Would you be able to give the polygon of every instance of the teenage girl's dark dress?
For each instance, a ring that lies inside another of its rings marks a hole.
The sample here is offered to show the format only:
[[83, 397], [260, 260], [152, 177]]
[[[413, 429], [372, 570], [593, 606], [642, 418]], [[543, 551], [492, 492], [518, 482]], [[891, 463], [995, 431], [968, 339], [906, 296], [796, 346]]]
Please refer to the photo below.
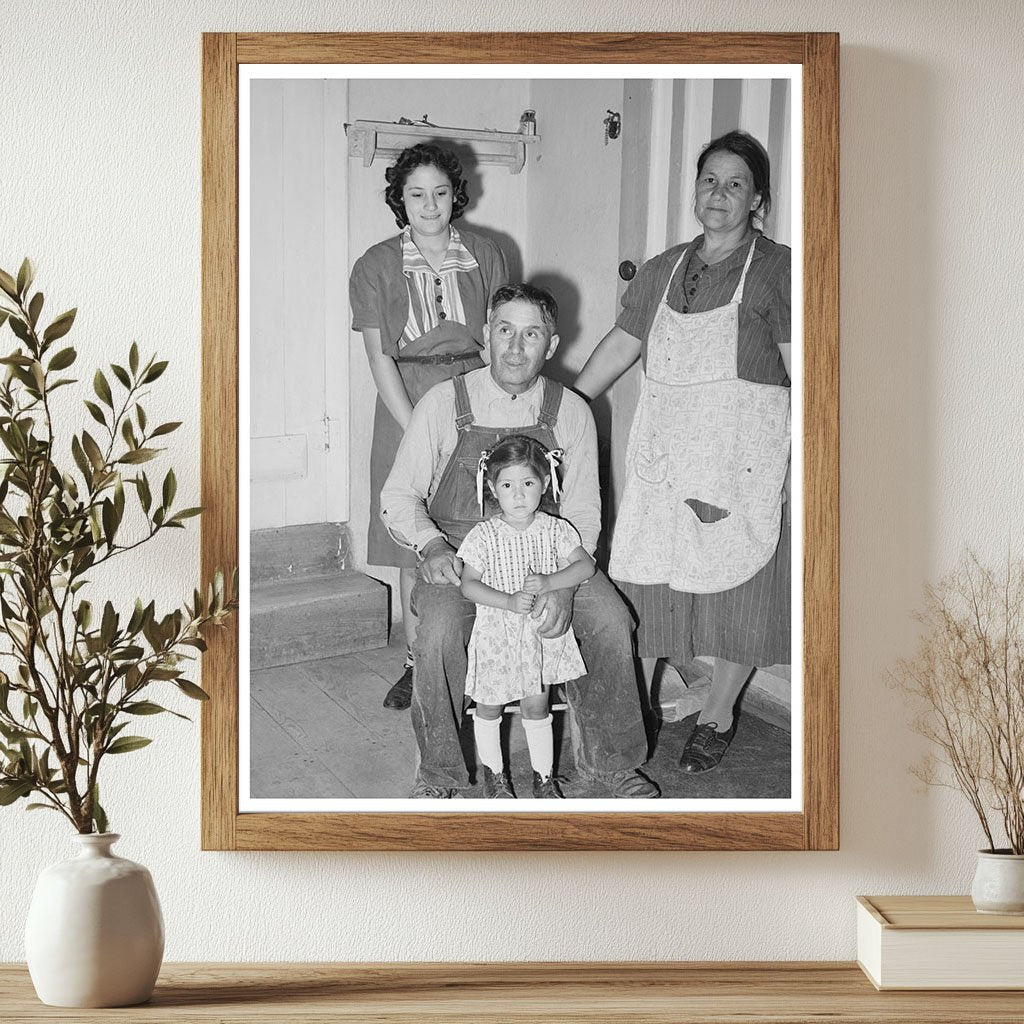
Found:
[[[350, 300], [353, 330], [379, 329], [383, 353], [395, 359], [412, 405], [434, 384], [482, 366], [483, 330], [491, 294], [509, 278], [504, 256], [496, 244], [465, 229], [458, 231], [452, 226], [449, 248], [441, 269], [435, 272], [417, 250], [409, 229], [370, 248], [354, 265], [350, 281]], [[368, 533], [368, 563], [412, 568], [418, 563], [414, 553], [395, 544], [379, 520], [379, 494], [392, 466], [403, 431], [377, 395], [370, 469], [371, 506]]]

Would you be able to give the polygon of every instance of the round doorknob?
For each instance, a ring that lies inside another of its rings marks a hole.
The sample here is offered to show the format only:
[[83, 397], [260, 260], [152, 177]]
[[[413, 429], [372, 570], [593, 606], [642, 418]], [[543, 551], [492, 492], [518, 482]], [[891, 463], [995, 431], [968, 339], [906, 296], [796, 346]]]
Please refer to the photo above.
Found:
[[635, 277], [637, 270], [636, 264], [629, 260], [624, 260], [619, 264], [618, 271], [620, 278], [624, 281], [630, 281]]

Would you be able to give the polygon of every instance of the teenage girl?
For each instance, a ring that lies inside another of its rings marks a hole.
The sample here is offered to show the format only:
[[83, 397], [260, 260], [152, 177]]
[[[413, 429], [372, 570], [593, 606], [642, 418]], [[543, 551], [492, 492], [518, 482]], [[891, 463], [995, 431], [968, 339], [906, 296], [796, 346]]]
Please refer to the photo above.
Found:
[[540, 638], [532, 612], [538, 595], [580, 585], [595, 573], [595, 564], [571, 523], [537, 510], [549, 486], [557, 502], [557, 451], [549, 452], [536, 439], [511, 434], [481, 455], [478, 471], [478, 494], [483, 495], [483, 480], [501, 512], [473, 528], [457, 552], [464, 564], [461, 580], [462, 594], [478, 606], [468, 652], [466, 694], [476, 701], [474, 733], [482, 766], [485, 798], [515, 798], [500, 746], [499, 731], [504, 705], [518, 699], [533, 770], [534, 798], [563, 798], [553, 773], [552, 718], [549, 711], [549, 687], [583, 676], [587, 671], [572, 630], [554, 639]]
[[353, 266], [350, 284], [353, 329], [361, 333], [378, 397], [376, 405], [370, 467], [371, 506], [367, 560], [370, 564], [400, 567], [400, 593], [408, 647], [405, 671], [384, 698], [384, 706], [401, 711], [410, 707], [413, 679], [411, 651], [416, 632], [416, 619], [409, 602], [416, 575], [416, 554], [394, 543], [377, 515], [380, 490], [391, 469], [397, 449], [417, 400], [435, 384], [484, 365], [481, 358], [488, 297], [509, 278], [503, 253], [491, 240], [453, 225], [468, 205], [468, 193], [460, 162], [453, 153], [430, 144], [418, 144], [401, 152], [394, 165], [386, 169], [385, 200], [402, 232], [371, 247]]

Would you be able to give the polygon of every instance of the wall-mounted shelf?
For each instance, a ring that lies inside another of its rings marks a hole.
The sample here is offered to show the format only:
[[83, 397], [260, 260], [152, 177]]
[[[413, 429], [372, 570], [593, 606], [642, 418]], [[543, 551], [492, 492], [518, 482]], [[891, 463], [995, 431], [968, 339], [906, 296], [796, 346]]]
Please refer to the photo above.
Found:
[[349, 156], [361, 158], [364, 166], [370, 166], [375, 159], [393, 159], [405, 148], [426, 141], [449, 140], [471, 144], [479, 164], [497, 164], [507, 166], [511, 174], [519, 174], [525, 163], [527, 146], [540, 142], [540, 135], [523, 132], [505, 132], [477, 129], [438, 127], [422, 124], [406, 124], [380, 121], [358, 120], [346, 126]]

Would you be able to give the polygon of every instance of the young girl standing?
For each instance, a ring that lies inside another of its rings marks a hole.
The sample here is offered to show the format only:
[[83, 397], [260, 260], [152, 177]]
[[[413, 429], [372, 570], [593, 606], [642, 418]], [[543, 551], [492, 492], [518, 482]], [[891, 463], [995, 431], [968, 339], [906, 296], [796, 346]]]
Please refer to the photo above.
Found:
[[488, 798], [515, 798], [500, 748], [499, 731], [504, 705], [518, 699], [533, 770], [534, 798], [563, 798], [553, 774], [552, 718], [549, 711], [549, 687], [584, 675], [587, 671], [571, 629], [557, 639], [540, 638], [532, 612], [538, 595], [579, 585], [594, 574], [596, 566], [570, 523], [537, 510], [550, 484], [557, 501], [556, 452], [548, 452], [537, 440], [521, 435], [506, 436], [481, 457], [478, 472], [478, 492], [482, 499], [482, 480], [502, 512], [473, 528], [457, 551], [464, 564], [460, 584], [463, 595], [478, 606], [468, 652], [466, 694], [476, 701], [474, 732], [484, 776], [484, 795]]

